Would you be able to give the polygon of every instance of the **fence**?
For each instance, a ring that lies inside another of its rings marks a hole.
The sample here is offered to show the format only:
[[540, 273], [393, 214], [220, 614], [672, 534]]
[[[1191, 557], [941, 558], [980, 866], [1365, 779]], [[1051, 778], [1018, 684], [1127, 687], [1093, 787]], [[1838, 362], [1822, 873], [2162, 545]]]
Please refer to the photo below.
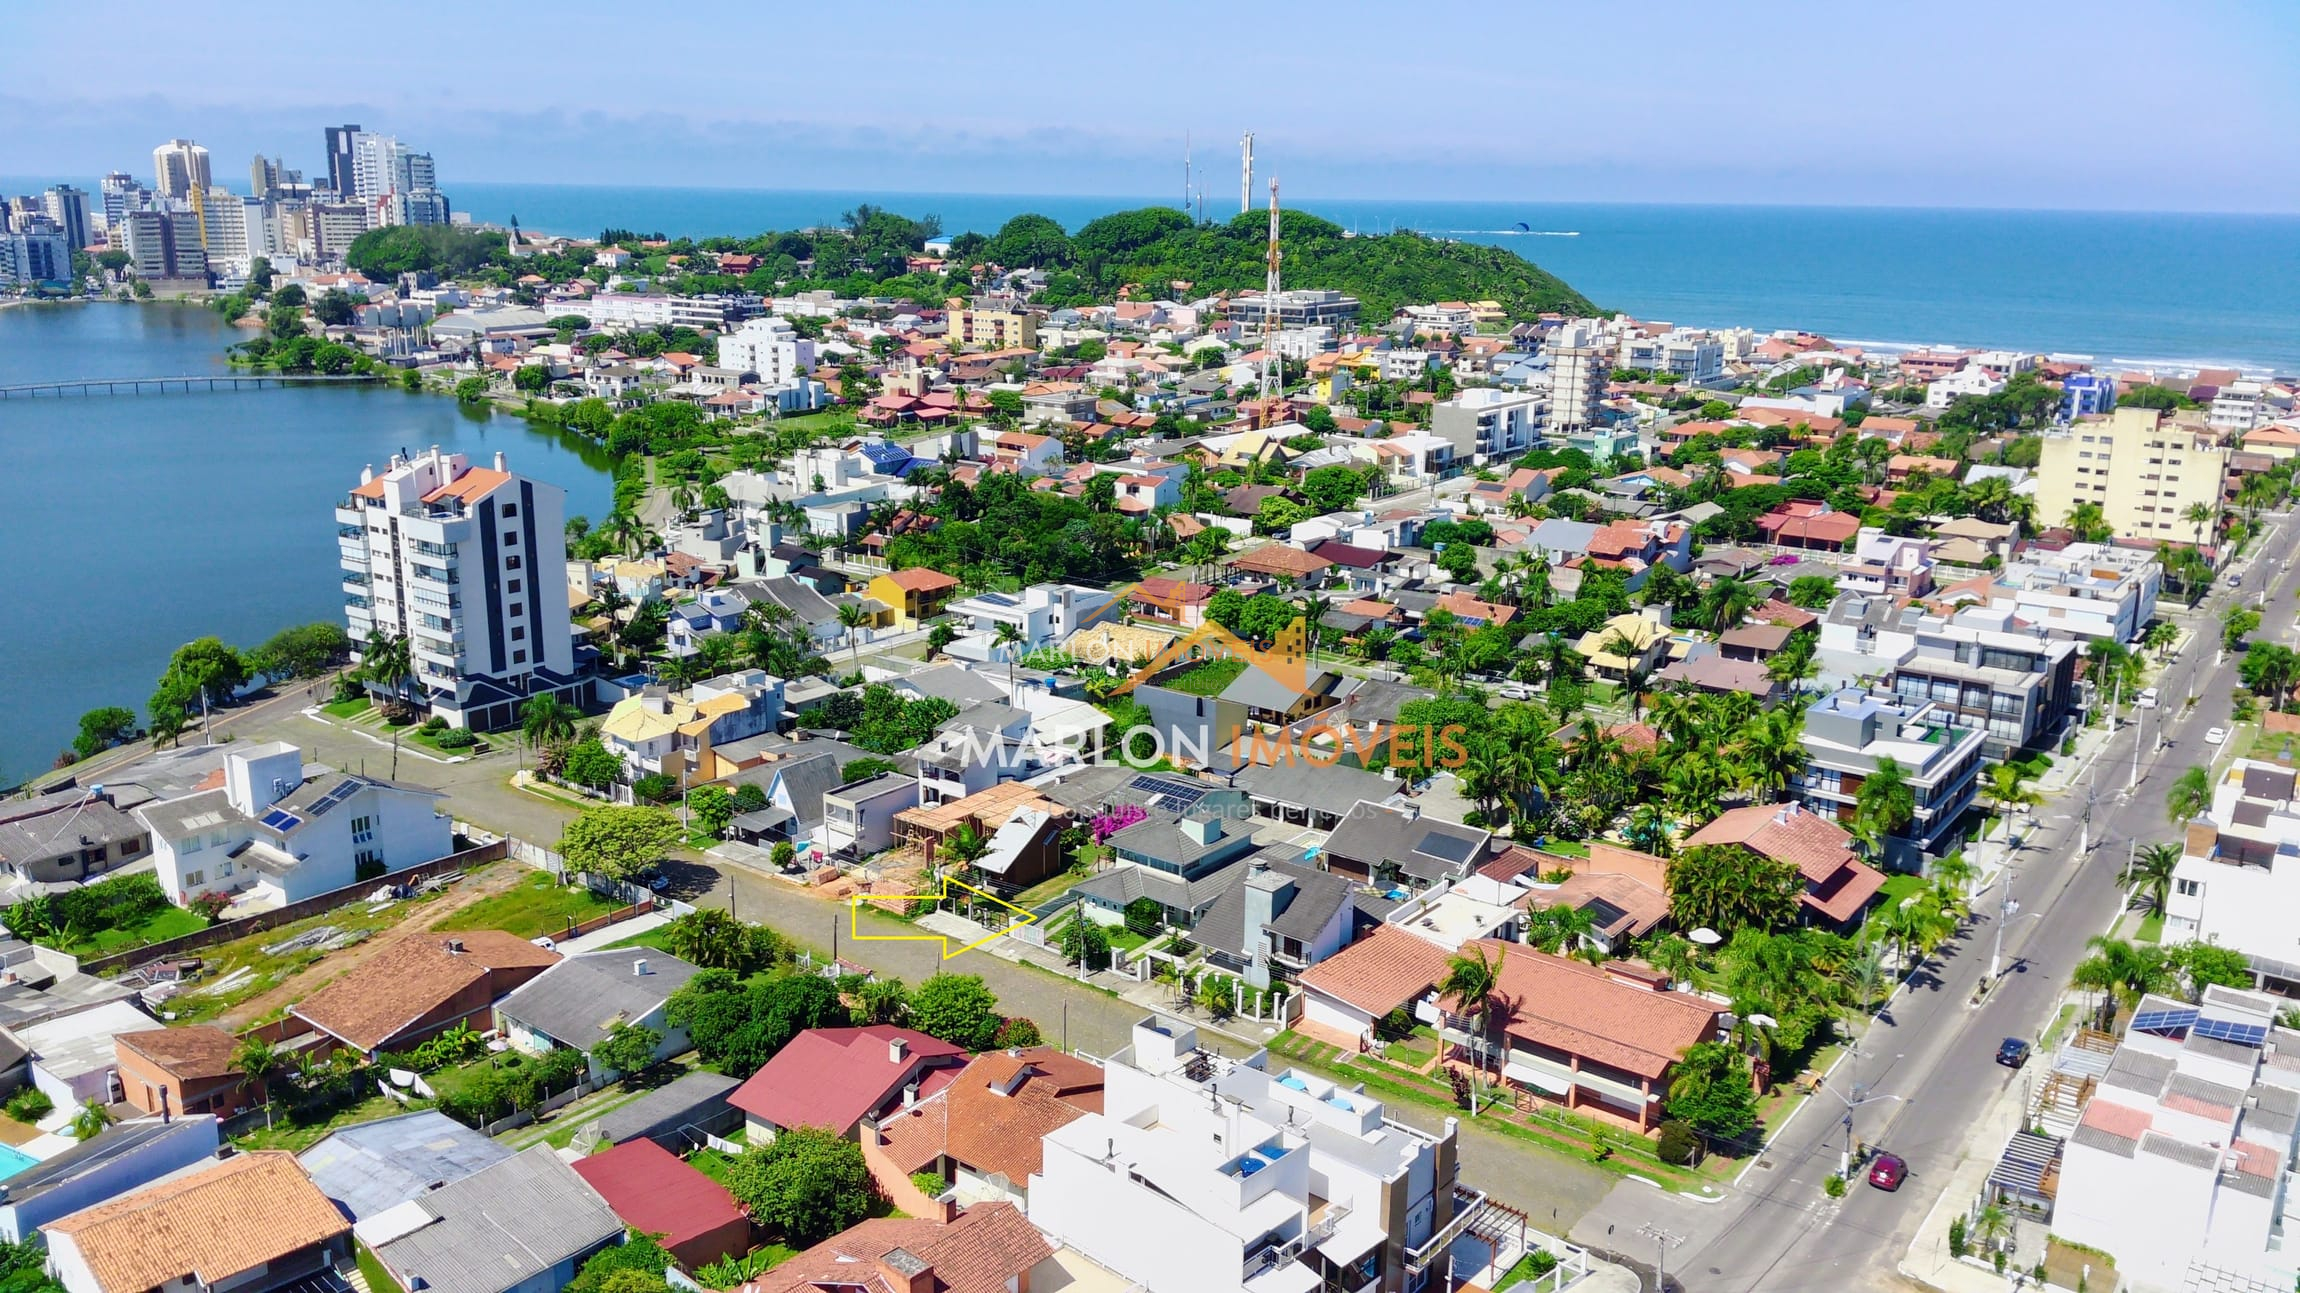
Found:
[[447, 856], [284, 905], [274, 910], [222, 922], [198, 931], [105, 956], [85, 959], [79, 965], [83, 973], [100, 974], [235, 940], [366, 900], [380, 884], [408, 884], [450, 872], [460, 872], [506, 857], [504, 842], [493, 840]]

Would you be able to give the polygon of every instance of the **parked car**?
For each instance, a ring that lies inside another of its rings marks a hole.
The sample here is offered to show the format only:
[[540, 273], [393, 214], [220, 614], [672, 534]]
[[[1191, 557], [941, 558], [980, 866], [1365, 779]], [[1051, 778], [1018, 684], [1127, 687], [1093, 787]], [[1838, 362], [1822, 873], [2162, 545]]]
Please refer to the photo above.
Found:
[[1532, 689], [1523, 683], [1511, 682], [1501, 686], [1498, 693], [1502, 699], [1513, 701], [1523, 701], [1532, 699], [1533, 693]]
[[2141, 692], [2136, 700], [2136, 707], [2144, 709], [2157, 707], [2159, 700], [2159, 689], [2152, 686]]
[[2207, 731], [2204, 739], [2208, 745], [2219, 746], [2226, 740], [2228, 734], [2225, 728], [2215, 726]]
[[1868, 1181], [1871, 1186], [1889, 1192], [1897, 1190], [1905, 1179], [1907, 1171], [1905, 1161], [1896, 1156], [1889, 1154], [1878, 1154], [1868, 1173]]
[[2025, 1040], [2007, 1037], [2002, 1041], [1996, 1055], [1996, 1062], [2001, 1065], [2017, 1069], [2023, 1065], [2030, 1052], [2030, 1044]]

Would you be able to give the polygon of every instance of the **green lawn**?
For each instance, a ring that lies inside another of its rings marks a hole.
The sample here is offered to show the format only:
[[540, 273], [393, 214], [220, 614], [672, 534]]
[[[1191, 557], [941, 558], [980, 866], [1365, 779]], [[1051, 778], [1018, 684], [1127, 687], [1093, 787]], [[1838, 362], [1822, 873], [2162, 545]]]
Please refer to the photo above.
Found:
[[1150, 942], [1152, 937], [1137, 934], [1125, 926], [1103, 927], [1111, 948], [1131, 952], [1137, 950]]
[[499, 929], [524, 938], [563, 932], [572, 921], [581, 921], [614, 910], [617, 905], [582, 885], [560, 885], [549, 872], [535, 872], [513, 889], [478, 901], [449, 917], [438, 927], [441, 931]]
[[357, 697], [348, 700], [333, 702], [321, 706], [323, 713], [338, 719], [350, 720], [358, 718], [371, 710], [372, 704], [366, 697]]
[[[1066, 892], [1091, 877], [1091, 871], [1082, 870], [1077, 872], [1066, 871], [1020, 892], [1011, 900], [1017, 907], [1030, 908]], [[1082, 851], [1093, 846], [1083, 846]]]
[[734, 1157], [714, 1148], [705, 1147], [696, 1151], [687, 1158], [688, 1164], [719, 1184], [726, 1185], [729, 1181]]
[[1888, 876], [1880, 890], [1876, 905], [1879, 910], [1896, 907], [1909, 898], [1923, 892], [1929, 888], [1929, 882], [1919, 874], [1893, 873]]
[[606, 945], [600, 950], [610, 950], [637, 947], [643, 947], [671, 953], [668, 943], [668, 926], [664, 924]]
[[242, 1152], [261, 1149], [282, 1149], [300, 1153], [332, 1132], [347, 1126], [374, 1121], [406, 1112], [408, 1108], [385, 1096], [378, 1094], [338, 1112], [325, 1121], [302, 1125], [292, 1124], [283, 1113], [278, 1115], [270, 1128], [258, 1126], [231, 1139]]
[[206, 928], [209, 922], [196, 913], [170, 905], [134, 925], [103, 930], [62, 949], [74, 955], [86, 957], [105, 955], [177, 937]]
[[1245, 661], [1233, 658], [1204, 661], [1176, 675], [1161, 685], [1169, 689], [1203, 697], [1217, 696], [1243, 673], [1246, 666]]
[[365, 1244], [355, 1242], [355, 1259], [371, 1293], [397, 1293], [400, 1287]]
[[2143, 918], [2136, 935], [2138, 941], [2149, 943], [2161, 943], [2164, 923], [2163, 917], [2160, 913], [2152, 912]]

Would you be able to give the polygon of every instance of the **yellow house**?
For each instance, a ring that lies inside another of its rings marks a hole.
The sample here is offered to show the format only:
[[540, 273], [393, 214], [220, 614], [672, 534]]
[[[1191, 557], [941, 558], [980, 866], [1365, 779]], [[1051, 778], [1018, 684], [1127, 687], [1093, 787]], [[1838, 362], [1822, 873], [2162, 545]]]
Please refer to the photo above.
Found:
[[[1626, 613], [1616, 616], [1583, 637], [1575, 648], [1600, 675], [1621, 680], [1632, 667], [1652, 672], [1666, 658], [1671, 638], [1670, 630], [1654, 620], [1635, 613]], [[1630, 653], [1625, 656], [1613, 648], [1624, 645]]]
[[1282, 467], [1291, 457], [1281, 438], [1263, 430], [1253, 430], [1242, 433], [1218, 458], [1218, 466], [1232, 468], [1245, 468], [1266, 460]]
[[870, 581], [865, 595], [892, 610], [892, 624], [901, 631], [912, 631], [922, 627], [923, 622], [939, 615], [960, 585], [960, 580], [922, 566], [879, 575]]
[[740, 693], [714, 695], [698, 703], [653, 688], [618, 702], [600, 727], [601, 743], [623, 760], [634, 776], [658, 773], [674, 778], [681, 789], [721, 779], [739, 770], [738, 766], [719, 757], [714, 750], [713, 728], [721, 718], [749, 710], [752, 701]]

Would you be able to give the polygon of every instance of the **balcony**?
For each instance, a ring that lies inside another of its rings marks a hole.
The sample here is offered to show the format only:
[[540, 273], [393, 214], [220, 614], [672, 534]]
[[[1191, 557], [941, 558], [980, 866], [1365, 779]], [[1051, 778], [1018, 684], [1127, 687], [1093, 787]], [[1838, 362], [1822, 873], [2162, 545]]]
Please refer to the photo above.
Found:
[[415, 554], [452, 561], [456, 558], [458, 550], [457, 545], [453, 543], [442, 544], [416, 540], [408, 545]]
[[442, 587], [452, 587], [459, 583], [459, 577], [455, 571], [412, 564], [409, 568], [409, 577], [412, 582], [418, 584], [430, 584]]

